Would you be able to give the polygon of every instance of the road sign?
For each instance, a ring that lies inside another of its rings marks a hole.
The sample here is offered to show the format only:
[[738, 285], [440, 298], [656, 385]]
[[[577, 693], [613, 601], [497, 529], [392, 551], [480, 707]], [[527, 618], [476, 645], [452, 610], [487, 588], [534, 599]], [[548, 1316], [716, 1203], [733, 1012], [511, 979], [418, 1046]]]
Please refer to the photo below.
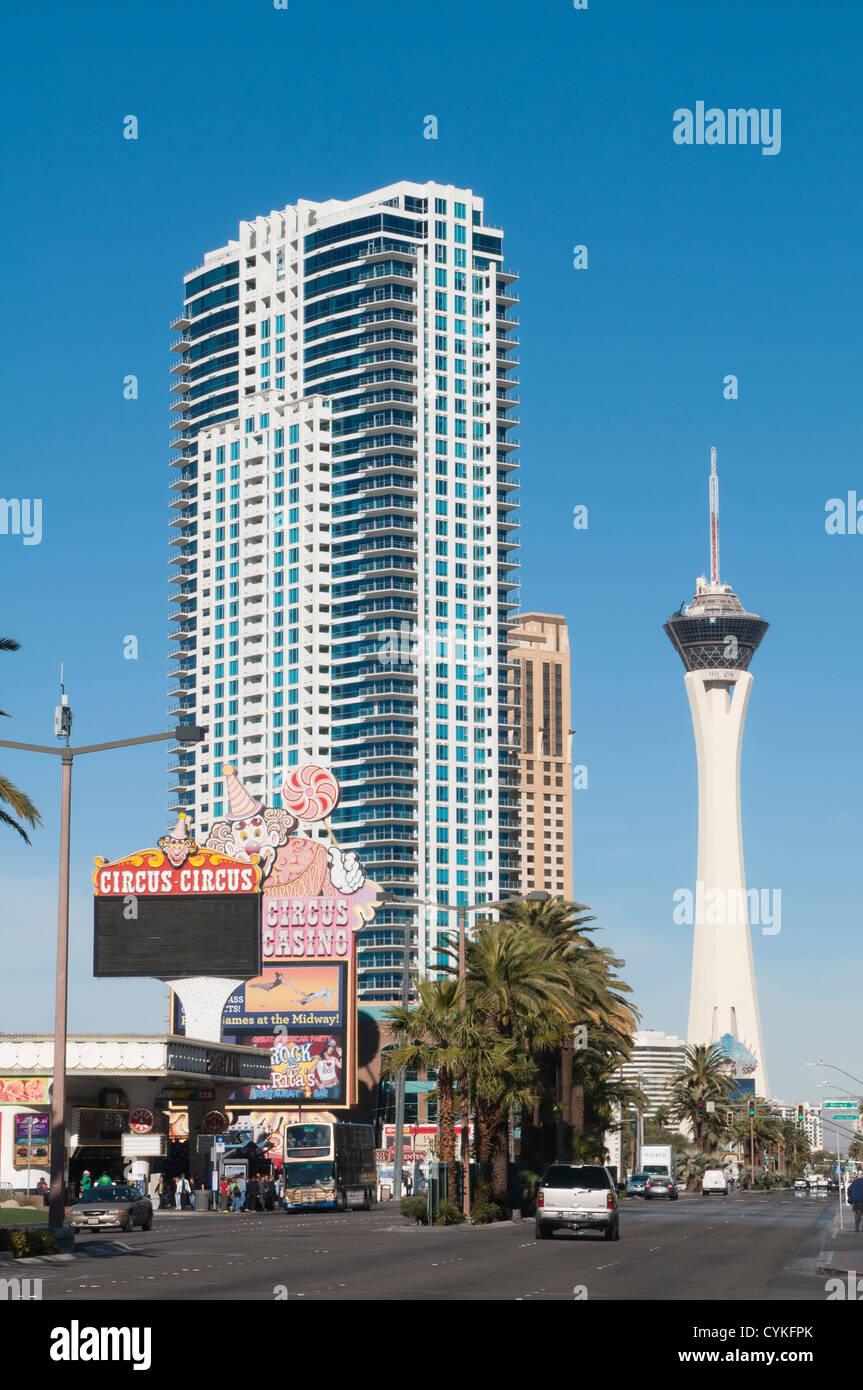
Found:
[[853, 1113], [856, 1113], [857, 1107], [857, 1103], [852, 1100], [837, 1100], [835, 1101], [828, 1101], [824, 1102], [824, 1108], [832, 1110], [849, 1110]]

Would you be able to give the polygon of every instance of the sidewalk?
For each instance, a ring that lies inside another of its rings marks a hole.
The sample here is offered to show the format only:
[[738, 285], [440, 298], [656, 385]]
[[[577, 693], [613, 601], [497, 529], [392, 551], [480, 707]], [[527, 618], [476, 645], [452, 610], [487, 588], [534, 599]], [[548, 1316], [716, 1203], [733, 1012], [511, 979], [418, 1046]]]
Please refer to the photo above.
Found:
[[844, 1229], [840, 1230], [838, 1215], [834, 1220], [825, 1241], [828, 1248], [823, 1249], [818, 1257], [816, 1268], [817, 1273], [833, 1274], [845, 1277], [849, 1271], [863, 1275], [863, 1231], [854, 1233], [854, 1211], [843, 1207], [843, 1217]]

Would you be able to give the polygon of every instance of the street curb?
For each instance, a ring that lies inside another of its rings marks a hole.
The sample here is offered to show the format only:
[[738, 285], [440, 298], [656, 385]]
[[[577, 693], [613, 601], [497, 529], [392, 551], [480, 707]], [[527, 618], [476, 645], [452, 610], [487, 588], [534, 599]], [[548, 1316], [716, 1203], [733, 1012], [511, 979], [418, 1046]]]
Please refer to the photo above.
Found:
[[74, 1254], [57, 1253], [59, 1254], [31, 1257], [17, 1257], [9, 1252], [0, 1252], [0, 1264], [27, 1264], [50, 1265], [74, 1261]]
[[847, 1264], [836, 1264], [832, 1262], [838, 1258], [835, 1251], [822, 1251], [817, 1258], [816, 1265], [816, 1273], [847, 1276], [849, 1272], [856, 1275], [858, 1271]]
[[[817, 1273], [847, 1276], [850, 1271], [856, 1275], [859, 1271], [851, 1269], [850, 1265], [833, 1263], [840, 1257], [835, 1250], [822, 1250], [817, 1257], [816, 1266]], [[829, 1230], [828, 1235], [831, 1238], [843, 1232], [845, 1228], [840, 1226], [838, 1214], [832, 1220]]]
[[530, 1227], [533, 1218], [524, 1218], [516, 1221], [508, 1220], [486, 1223], [476, 1223], [469, 1221], [447, 1226], [429, 1226], [416, 1223], [389, 1226], [382, 1228], [388, 1232], [410, 1232], [415, 1231], [430, 1232], [434, 1231], [439, 1233], [461, 1231], [510, 1229], [516, 1226]]

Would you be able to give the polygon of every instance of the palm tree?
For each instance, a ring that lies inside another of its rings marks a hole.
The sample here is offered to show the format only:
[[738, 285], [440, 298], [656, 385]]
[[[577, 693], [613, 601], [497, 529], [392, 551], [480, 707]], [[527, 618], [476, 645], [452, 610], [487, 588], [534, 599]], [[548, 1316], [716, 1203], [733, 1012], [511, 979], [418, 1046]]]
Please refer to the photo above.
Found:
[[[16, 830], [26, 843], [30, 843], [29, 837], [22, 825], [14, 817], [18, 817], [32, 827], [41, 826], [41, 817], [37, 809], [28, 796], [19, 789], [7, 778], [0, 773], [0, 802], [10, 807], [14, 815], [10, 815], [0, 803], [0, 824], [4, 824]], [[0, 636], [0, 651], [12, 652], [19, 650], [20, 644], [14, 639]], [[0, 710], [0, 716], [11, 717], [4, 711]]]
[[417, 981], [418, 1004], [413, 1009], [395, 1005], [384, 1011], [392, 1030], [402, 1041], [386, 1054], [384, 1069], [391, 1073], [404, 1068], [434, 1070], [437, 1074], [438, 1150], [440, 1159], [447, 1164], [447, 1198], [454, 1189], [454, 1167], [456, 1156], [454, 1113], [455, 1078], [461, 1074], [466, 1063], [464, 1048], [463, 985], [460, 980], [424, 978]]
[[[507, 901], [498, 905], [502, 922], [530, 938], [540, 938], [539, 959], [559, 962], [568, 973], [572, 1005], [570, 1013], [558, 1013], [552, 1024], [559, 1037], [538, 1057], [546, 1099], [560, 1091], [560, 1102], [554, 1104], [556, 1147], [562, 1146], [567, 1125], [577, 1135], [584, 1131], [586, 1119], [586, 1091], [589, 1084], [597, 1084], [602, 1077], [611, 1078], [621, 1062], [629, 1059], [638, 1014], [623, 997], [630, 988], [617, 978], [613, 968], [620, 964], [608, 948], [599, 948], [587, 935], [597, 929], [586, 925], [595, 920], [586, 905], [557, 898], [541, 901]], [[541, 1127], [542, 1094], [530, 1114], [522, 1114], [522, 1158], [535, 1165], [552, 1154], [544, 1152], [545, 1142]], [[574, 1044], [574, 1025], [585, 1028], [577, 1048]]]
[[[473, 1088], [477, 1101], [477, 1157], [497, 1196], [504, 1197], [507, 1191], [507, 1143], [511, 1107], [518, 1102], [523, 1111], [529, 1095], [532, 1099], [536, 1056], [552, 1051], [560, 1042], [562, 1026], [573, 1017], [576, 1005], [569, 971], [560, 960], [550, 958], [545, 938], [537, 931], [505, 921], [480, 923], [466, 950], [466, 989], [472, 1027], [489, 1035], [487, 1045], [475, 1048], [472, 1067]], [[512, 1048], [495, 1047], [502, 1042]]]
[[685, 1067], [672, 1080], [670, 1112], [674, 1119], [688, 1122], [692, 1127], [697, 1148], [704, 1153], [709, 1127], [706, 1106], [709, 1101], [722, 1105], [726, 1104], [733, 1090], [733, 1083], [723, 1070], [728, 1061], [721, 1048], [714, 1044], [696, 1044], [684, 1048]]

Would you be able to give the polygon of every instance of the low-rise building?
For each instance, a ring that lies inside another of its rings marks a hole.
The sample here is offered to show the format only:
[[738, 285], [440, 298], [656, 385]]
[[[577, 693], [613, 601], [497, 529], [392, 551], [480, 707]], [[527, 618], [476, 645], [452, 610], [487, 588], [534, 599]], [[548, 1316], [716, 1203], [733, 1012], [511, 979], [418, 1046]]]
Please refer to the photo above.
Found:
[[[213, 1129], [205, 1121], [210, 1111], [224, 1112], [230, 1095], [241, 1085], [269, 1079], [269, 1054], [258, 1049], [195, 1040], [173, 1035], [69, 1035], [66, 1058], [65, 1172], [67, 1189], [76, 1192], [85, 1169], [95, 1178], [105, 1172], [116, 1179], [148, 1181], [154, 1166], [161, 1169], [169, 1157], [168, 1113], [173, 1105], [187, 1108], [192, 1140], [172, 1157], [194, 1181], [209, 1186], [209, 1159], [196, 1137]], [[48, 1034], [0, 1034], [0, 1187], [21, 1191], [36, 1187], [40, 1178], [50, 1179], [51, 1099], [55, 1040]]]

